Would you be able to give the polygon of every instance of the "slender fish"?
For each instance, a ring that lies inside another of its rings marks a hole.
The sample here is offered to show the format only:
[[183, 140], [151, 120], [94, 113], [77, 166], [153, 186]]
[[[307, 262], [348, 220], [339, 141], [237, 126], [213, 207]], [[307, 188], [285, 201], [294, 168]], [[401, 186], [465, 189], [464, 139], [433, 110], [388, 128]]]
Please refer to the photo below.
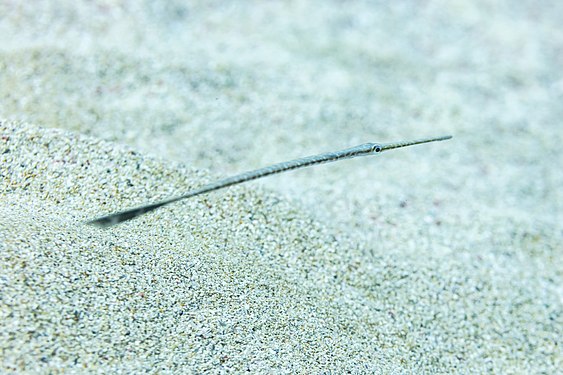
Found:
[[158, 202], [119, 212], [98, 218], [86, 223], [102, 227], [108, 227], [134, 218], [163, 206], [185, 199], [195, 196], [267, 176], [287, 171], [330, 162], [364, 156], [377, 154], [389, 150], [425, 143], [448, 140], [453, 137], [448, 135], [440, 137], [409, 141], [389, 143], [367, 143], [343, 150], [305, 157], [271, 165], [266, 167], [236, 175], [228, 178], [222, 179], [176, 197], [171, 198]]

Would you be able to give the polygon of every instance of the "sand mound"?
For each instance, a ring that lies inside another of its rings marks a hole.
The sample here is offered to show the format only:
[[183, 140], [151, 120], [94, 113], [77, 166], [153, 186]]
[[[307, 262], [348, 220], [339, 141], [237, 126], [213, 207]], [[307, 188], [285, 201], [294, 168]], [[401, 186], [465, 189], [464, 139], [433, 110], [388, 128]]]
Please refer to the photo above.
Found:
[[386, 371], [552, 371], [560, 365], [561, 309], [554, 281], [529, 277], [523, 281], [490, 268], [492, 260], [429, 263], [378, 254], [376, 249], [366, 251], [344, 238], [335, 238], [321, 225], [287, 203], [270, 194], [244, 186], [179, 203], [107, 231], [87, 226], [82, 222], [97, 215], [181, 192], [210, 180], [206, 174], [180, 165], [145, 157], [122, 146], [62, 131], [47, 130], [20, 123], [0, 123], [0, 255], [0, 327], [1, 363], [4, 371], [93, 370], [130, 372], [147, 370], [218, 371], [229, 369], [257, 372]]

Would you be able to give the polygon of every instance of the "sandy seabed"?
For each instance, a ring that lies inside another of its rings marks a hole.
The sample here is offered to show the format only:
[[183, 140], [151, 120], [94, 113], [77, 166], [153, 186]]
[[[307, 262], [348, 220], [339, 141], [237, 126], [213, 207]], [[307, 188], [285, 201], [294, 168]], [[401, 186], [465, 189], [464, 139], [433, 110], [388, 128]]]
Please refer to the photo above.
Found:
[[[563, 75], [563, 32], [559, 26], [563, 7], [556, 2], [480, 2], [403, 2], [386, 5], [359, 1], [219, 2], [185, 2], [74, 1], [0, 2], [0, 198], [0, 373], [116, 372], [391, 373], [556, 373], [562, 366], [563, 308], [563, 170]], [[284, 160], [374, 141], [385, 142], [453, 133], [454, 139], [272, 177], [178, 203], [104, 231], [83, 223], [100, 215], [182, 193], [222, 177]]]

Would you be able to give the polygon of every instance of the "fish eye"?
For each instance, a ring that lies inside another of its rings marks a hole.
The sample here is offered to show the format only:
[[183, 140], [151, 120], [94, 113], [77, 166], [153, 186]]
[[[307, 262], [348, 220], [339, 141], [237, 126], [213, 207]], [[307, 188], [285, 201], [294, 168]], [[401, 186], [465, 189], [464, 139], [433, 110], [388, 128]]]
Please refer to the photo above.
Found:
[[373, 148], [373, 151], [377, 153], [381, 152], [381, 146], [377, 145]]

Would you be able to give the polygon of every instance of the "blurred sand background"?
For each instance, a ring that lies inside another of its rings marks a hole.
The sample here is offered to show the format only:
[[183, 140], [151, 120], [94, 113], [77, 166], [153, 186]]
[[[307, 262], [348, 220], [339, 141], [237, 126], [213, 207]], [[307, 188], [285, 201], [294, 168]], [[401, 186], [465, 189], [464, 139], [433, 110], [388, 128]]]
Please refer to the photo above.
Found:
[[[205, 1], [24, 1], [0, 1], [0, 199], [0, 354], [3, 371], [196, 371], [308, 372], [554, 373], [563, 366], [562, 337], [563, 143], [563, 3], [544, 1], [402, 1], [394, 3], [358, 1]], [[384, 142], [452, 134], [453, 140], [284, 174], [184, 202], [105, 232], [80, 223], [92, 217], [183, 192], [215, 179], [293, 158], [378, 141]]]

